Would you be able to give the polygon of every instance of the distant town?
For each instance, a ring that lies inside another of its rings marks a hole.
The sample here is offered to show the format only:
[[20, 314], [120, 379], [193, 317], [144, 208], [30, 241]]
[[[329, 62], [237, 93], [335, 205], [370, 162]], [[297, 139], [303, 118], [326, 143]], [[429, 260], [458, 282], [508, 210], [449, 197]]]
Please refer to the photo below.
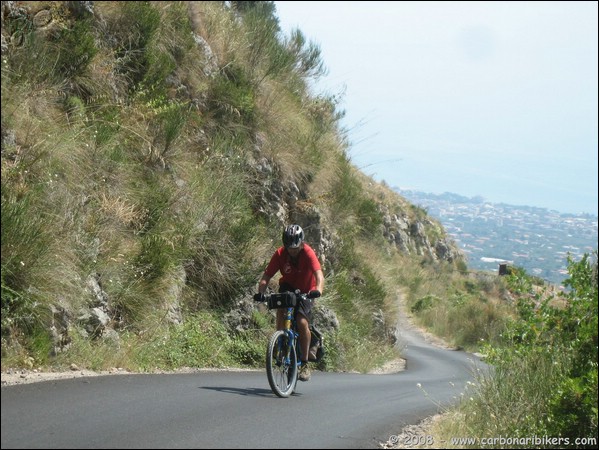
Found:
[[448, 233], [455, 241], [467, 257], [469, 269], [498, 272], [500, 263], [524, 268], [528, 274], [539, 277], [552, 284], [561, 285], [567, 277], [567, 258], [569, 254], [576, 262], [586, 253], [591, 253], [598, 248], [598, 217], [591, 215], [566, 214], [544, 208], [491, 203], [486, 201], [481, 197], [470, 198], [451, 193], [437, 194], [394, 188], [395, 191], [412, 203], [426, 210], [430, 216], [440, 221]]

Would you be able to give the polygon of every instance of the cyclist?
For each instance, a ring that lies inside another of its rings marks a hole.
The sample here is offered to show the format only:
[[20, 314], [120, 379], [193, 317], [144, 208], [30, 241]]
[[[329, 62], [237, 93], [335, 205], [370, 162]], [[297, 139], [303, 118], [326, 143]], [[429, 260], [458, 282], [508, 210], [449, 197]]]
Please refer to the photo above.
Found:
[[[271, 278], [279, 271], [282, 275], [279, 281], [279, 292], [298, 290], [303, 293], [310, 293], [310, 297], [319, 297], [323, 291], [324, 283], [324, 276], [318, 259], [314, 251], [304, 240], [304, 231], [299, 225], [293, 224], [286, 227], [282, 235], [283, 245], [274, 252], [269, 263], [260, 280], [258, 290], [257, 299], [262, 299]], [[308, 365], [308, 354], [311, 337], [309, 326], [312, 316], [311, 311], [313, 298], [299, 301], [294, 312], [298, 331], [302, 357], [300, 372], [298, 378], [302, 381], [309, 381], [311, 374]], [[279, 331], [284, 328], [285, 311], [277, 308], [276, 326]]]

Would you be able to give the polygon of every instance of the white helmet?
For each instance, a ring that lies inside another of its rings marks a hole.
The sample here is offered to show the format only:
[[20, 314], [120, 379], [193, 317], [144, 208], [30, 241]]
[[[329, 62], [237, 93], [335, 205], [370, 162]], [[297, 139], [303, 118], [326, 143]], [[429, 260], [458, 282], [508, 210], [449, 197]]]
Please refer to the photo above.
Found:
[[282, 238], [284, 246], [287, 248], [299, 248], [304, 240], [304, 230], [298, 225], [294, 224], [289, 226], [284, 230]]

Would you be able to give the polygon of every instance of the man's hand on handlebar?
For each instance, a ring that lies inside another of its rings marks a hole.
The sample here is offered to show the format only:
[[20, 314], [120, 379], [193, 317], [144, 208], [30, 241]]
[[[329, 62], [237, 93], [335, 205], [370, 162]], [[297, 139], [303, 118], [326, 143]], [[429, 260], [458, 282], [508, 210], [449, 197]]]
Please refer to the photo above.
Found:
[[[306, 298], [313, 299], [317, 298], [321, 296], [321, 292], [318, 290], [311, 290], [309, 293], [305, 294]], [[253, 295], [253, 300], [257, 302], [265, 302], [266, 300], [266, 295], [263, 293], [257, 293]], [[295, 295], [300, 295], [298, 290]]]

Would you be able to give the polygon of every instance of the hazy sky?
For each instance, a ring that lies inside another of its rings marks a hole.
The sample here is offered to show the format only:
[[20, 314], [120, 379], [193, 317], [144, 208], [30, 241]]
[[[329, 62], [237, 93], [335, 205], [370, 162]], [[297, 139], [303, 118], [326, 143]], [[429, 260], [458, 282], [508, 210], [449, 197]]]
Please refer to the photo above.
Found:
[[329, 74], [317, 83], [316, 92], [330, 94], [344, 93], [341, 108], [347, 111], [342, 125], [349, 130], [352, 161], [366, 173], [392, 186], [436, 193], [451, 192], [467, 196], [480, 195], [491, 202], [544, 207], [564, 212], [598, 214], [598, 2], [451, 2], [332, 2], [276, 1], [277, 15], [286, 36], [292, 28], [299, 28], [309, 40], [319, 45]]

